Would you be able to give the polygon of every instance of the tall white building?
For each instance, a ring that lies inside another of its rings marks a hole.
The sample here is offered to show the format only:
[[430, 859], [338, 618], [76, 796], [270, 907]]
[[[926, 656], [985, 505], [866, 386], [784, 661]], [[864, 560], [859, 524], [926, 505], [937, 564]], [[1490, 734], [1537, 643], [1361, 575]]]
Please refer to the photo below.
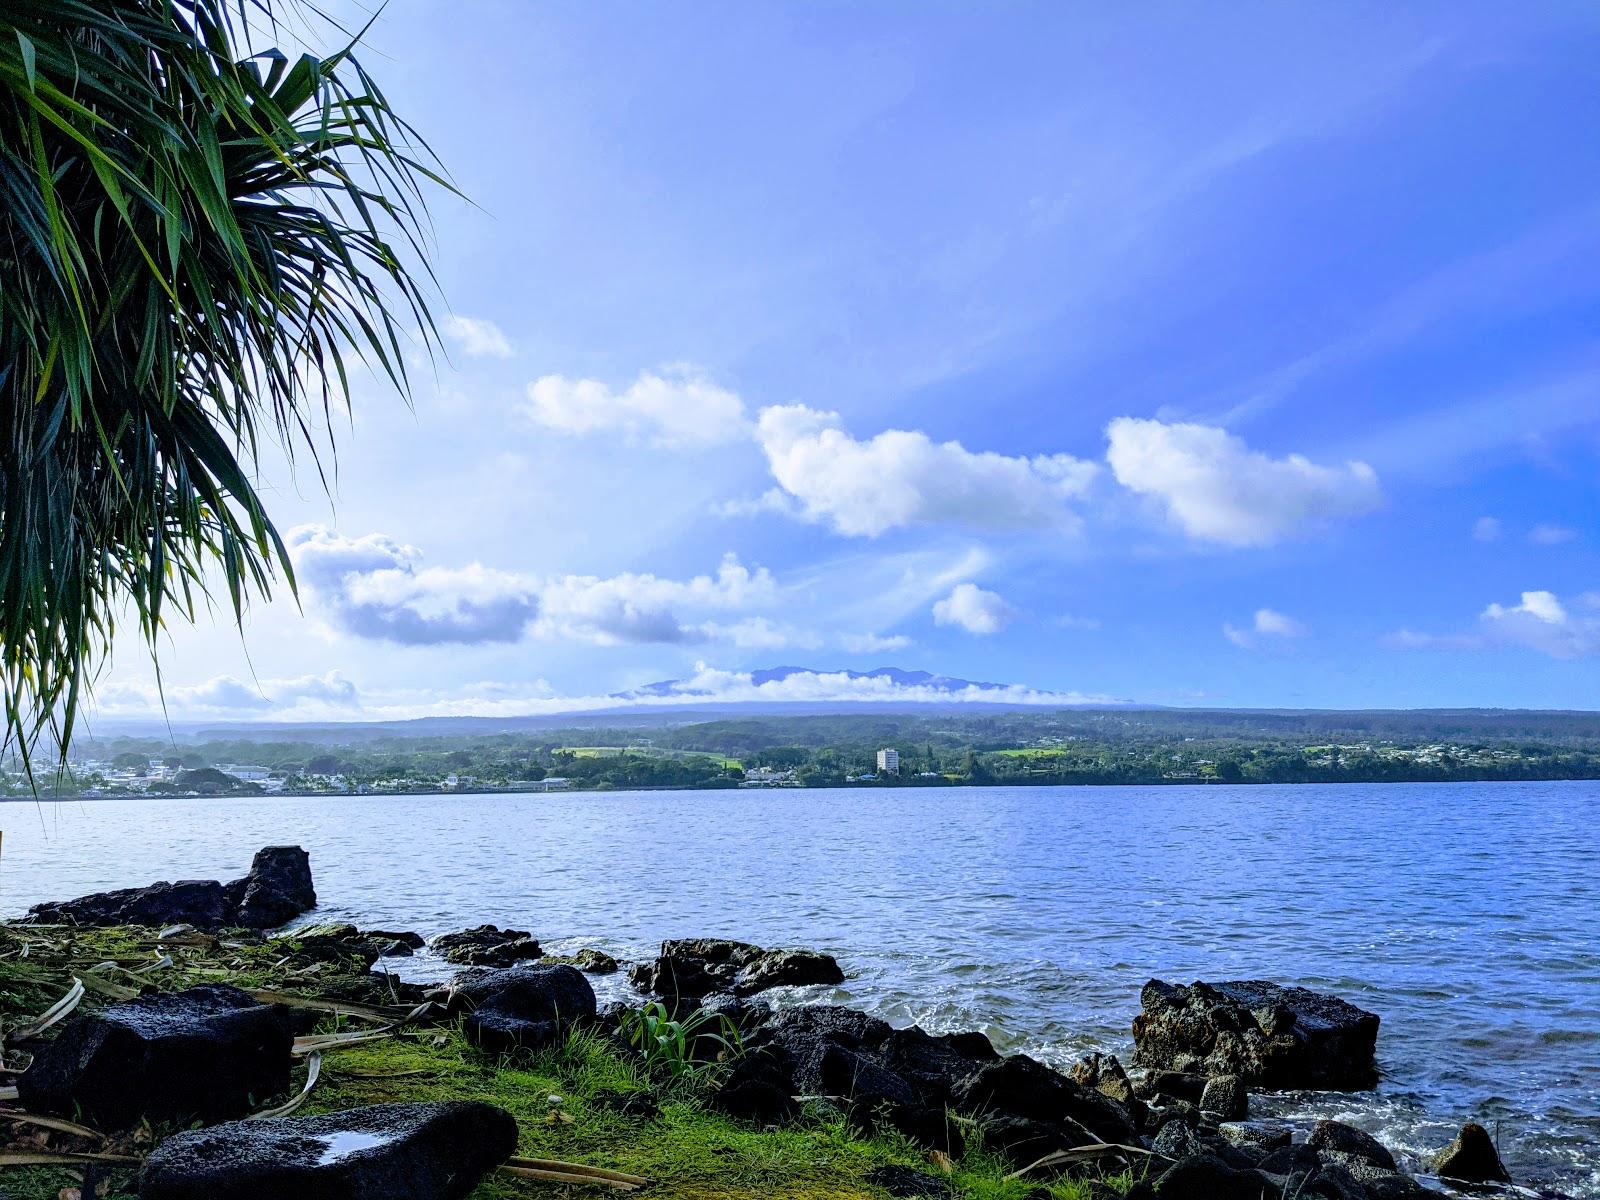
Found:
[[877, 751], [877, 767], [880, 774], [899, 775], [899, 755], [897, 749], [885, 748]]

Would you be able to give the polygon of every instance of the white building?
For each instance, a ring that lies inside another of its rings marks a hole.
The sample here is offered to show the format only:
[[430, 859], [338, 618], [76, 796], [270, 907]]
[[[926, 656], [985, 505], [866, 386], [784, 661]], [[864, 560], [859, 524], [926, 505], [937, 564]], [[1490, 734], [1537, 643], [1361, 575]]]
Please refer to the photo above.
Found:
[[899, 755], [897, 749], [885, 748], [877, 751], [877, 768], [880, 773], [890, 775], [899, 775]]
[[219, 768], [223, 773], [243, 782], [265, 782], [271, 773], [269, 768], [263, 766], [239, 764], [229, 764]]

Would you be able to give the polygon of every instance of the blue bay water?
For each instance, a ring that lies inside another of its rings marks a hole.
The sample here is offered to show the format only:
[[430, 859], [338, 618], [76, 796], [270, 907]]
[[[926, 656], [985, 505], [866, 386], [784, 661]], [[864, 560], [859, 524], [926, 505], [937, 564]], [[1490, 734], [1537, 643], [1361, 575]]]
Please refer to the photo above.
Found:
[[1089, 1050], [1130, 1051], [1129, 1027], [1145, 980], [1261, 977], [1335, 992], [1380, 1014], [1382, 1084], [1375, 1094], [1265, 1098], [1263, 1108], [1351, 1119], [1410, 1157], [1443, 1144], [1467, 1118], [1495, 1128], [1516, 1177], [1600, 1197], [1600, 783], [1559, 784], [882, 790], [104, 801], [1, 805], [0, 913], [16, 914], [34, 902], [167, 878], [236, 877], [259, 845], [295, 841], [310, 849], [323, 918], [432, 934], [486, 921], [529, 929], [556, 949], [593, 945], [637, 959], [667, 936], [713, 935], [822, 948], [838, 955], [850, 979], [825, 996], [934, 1029], [983, 1028], [1001, 1044], [1064, 1065]]

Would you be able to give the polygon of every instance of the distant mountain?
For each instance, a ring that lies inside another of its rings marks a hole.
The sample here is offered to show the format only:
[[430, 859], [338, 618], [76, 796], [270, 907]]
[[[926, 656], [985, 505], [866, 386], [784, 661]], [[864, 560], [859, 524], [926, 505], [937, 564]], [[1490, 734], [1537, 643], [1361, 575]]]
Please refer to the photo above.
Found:
[[220, 718], [161, 721], [144, 717], [96, 720], [95, 732], [141, 734], [312, 740], [335, 733], [345, 737], [470, 735], [582, 726], [639, 727], [758, 716], [1019, 709], [1117, 709], [1135, 707], [1132, 702], [1106, 697], [1037, 689], [1022, 685], [984, 682], [886, 666], [867, 671], [829, 670], [798, 666], [778, 666], [746, 672], [706, 671], [692, 678], [664, 680], [544, 712], [493, 716], [425, 716], [407, 719], [328, 721], [231, 720]]

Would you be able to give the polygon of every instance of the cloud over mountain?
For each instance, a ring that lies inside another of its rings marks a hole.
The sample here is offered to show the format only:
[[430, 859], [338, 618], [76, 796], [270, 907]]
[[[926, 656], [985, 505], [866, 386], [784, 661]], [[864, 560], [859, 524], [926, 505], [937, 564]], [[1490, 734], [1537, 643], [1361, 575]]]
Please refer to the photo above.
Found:
[[[263, 681], [260, 691], [226, 676], [166, 691], [166, 713], [176, 720], [291, 721], [378, 721], [450, 716], [515, 718], [632, 709], [788, 704], [814, 706], [973, 704], [1039, 707], [1123, 704], [1114, 697], [946, 677], [924, 672], [881, 667], [870, 671], [785, 667], [751, 670], [725, 670], [702, 662], [685, 678], [662, 681], [620, 693], [589, 695], [561, 694], [541, 679], [522, 683], [482, 682], [451, 689], [361, 690], [335, 674], [319, 679]], [[153, 685], [119, 685], [96, 696], [97, 716], [120, 719], [159, 718], [164, 712]]]

